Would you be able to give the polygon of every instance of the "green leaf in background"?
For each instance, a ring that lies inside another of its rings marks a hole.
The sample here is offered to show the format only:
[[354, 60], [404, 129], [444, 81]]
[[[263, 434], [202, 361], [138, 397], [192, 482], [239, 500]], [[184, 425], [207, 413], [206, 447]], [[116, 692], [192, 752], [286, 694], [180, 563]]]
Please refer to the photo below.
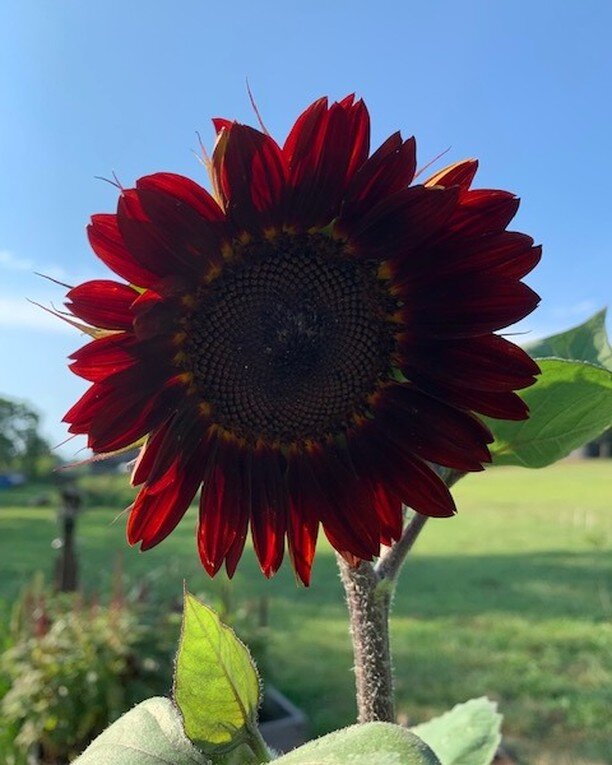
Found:
[[210, 765], [210, 761], [198, 751], [184, 734], [180, 714], [169, 699], [156, 697], [143, 702], [121, 717], [92, 742], [86, 750], [74, 761], [75, 765]]
[[427, 745], [418, 737], [406, 729], [390, 723], [374, 722], [355, 726], [334, 732], [300, 747], [274, 761], [279, 765], [404, 765], [441, 765], [438, 759]]
[[443, 715], [410, 729], [415, 733], [433, 749], [442, 765], [490, 765], [501, 740], [500, 730], [502, 717], [497, 711], [496, 705], [484, 696], [458, 705]]
[[209, 755], [222, 749], [227, 750], [239, 745], [249, 738], [259, 738], [256, 726], [256, 717], [260, 699], [259, 679], [248, 650], [229, 627], [222, 624], [217, 614], [190, 594], [185, 592], [183, 624], [176, 662], [174, 685], [174, 698], [182, 714], [186, 734]]
[[485, 418], [495, 437], [495, 441], [490, 448], [494, 465], [519, 465], [532, 468], [544, 467], [566, 456], [572, 451], [597, 437], [612, 425], [612, 373], [604, 368], [581, 362], [556, 359], [537, 360], [542, 372], [534, 385], [520, 393], [530, 408], [530, 419], [522, 421], [502, 421]]
[[605, 323], [606, 311], [605, 309], [598, 312], [584, 323], [567, 331], [533, 342], [523, 348], [534, 358], [555, 357], [565, 359], [588, 362], [612, 370], [612, 348], [607, 338]]

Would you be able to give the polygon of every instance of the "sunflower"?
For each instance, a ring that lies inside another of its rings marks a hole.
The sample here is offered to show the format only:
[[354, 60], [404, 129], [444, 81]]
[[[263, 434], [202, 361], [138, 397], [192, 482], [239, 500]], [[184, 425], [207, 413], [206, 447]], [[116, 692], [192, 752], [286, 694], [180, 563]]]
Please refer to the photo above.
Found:
[[309, 581], [319, 526], [335, 549], [352, 564], [371, 559], [402, 534], [403, 503], [424, 515], [446, 517], [456, 512], [452, 497], [430, 463], [465, 471], [481, 471], [493, 436], [477, 415], [520, 420], [528, 411], [514, 391], [532, 384], [539, 368], [521, 349], [494, 333], [532, 312], [539, 297], [519, 280], [537, 264], [542, 252], [526, 234], [506, 231], [520, 201], [507, 191], [470, 189], [478, 162], [460, 161], [415, 186], [415, 141], [395, 133], [370, 155], [368, 110], [351, 96], [335, 104], [320, 98], [299, 116], [282, 147], [265, 131], [227, 120], [214, 120], [218, 136], [209, 165], [213, 195], [188, 178], [164, 172], [140, 178], [133, 189], [121, 190], [116, 214], [94, 214], [87, 233], [95, 254], [124, 281], [93, 280], [69, 290], [66, 304], [73, 316], [96, 328], [96, 338], [72, 355], [71, 369], [92, 385], [65, 416], [72, 433], [85, 434], [94, 453], [109, 453], [144, 441], [131, 480], [140, 490], [129, 512], [128, 541], [150, 549], [172, 532], [199, 491], [198, 553], [210, 576], [224, 564], [231, 577], [242, 554], [249, 528], [261, 569], [269, 577], [280, 567], [286, 543], [296, 573], [306, 585]]

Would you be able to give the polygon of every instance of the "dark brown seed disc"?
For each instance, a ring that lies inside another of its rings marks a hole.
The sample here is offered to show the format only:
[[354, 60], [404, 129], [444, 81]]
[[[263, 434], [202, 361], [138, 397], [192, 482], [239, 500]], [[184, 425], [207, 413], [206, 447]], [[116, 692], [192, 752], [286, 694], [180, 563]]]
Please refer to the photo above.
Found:
[[319, 438], [342, 431], [355, 413], [364, 413], [367, 396], [376, 388], [377, 382], [389, 373], [394, 342], [394, 327], [389, 318], [396, 305], [377, 278], [374, 267], [343, 256], [339, 245], [323, 235], [285, 237], [250, 247], [201, 294], [187, 325], [189, 367], [202, 398], [211, 404], [214, 419], [240, 437], [286, 443]]

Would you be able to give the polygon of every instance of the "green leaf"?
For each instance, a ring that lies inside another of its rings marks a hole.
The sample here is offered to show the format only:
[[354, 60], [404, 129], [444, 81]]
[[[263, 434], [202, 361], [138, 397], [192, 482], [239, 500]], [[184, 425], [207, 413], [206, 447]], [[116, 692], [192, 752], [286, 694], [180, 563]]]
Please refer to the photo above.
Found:
[[180, 714], [169, 699], [156, 697], [143, 702], [121, 717], [92, 742], [82, 755], [75, 760], [75, 765], [211, 765], [210, 761], [198, 751], [184, 734]]
[[429, 747], [415, 735], [406, 729], [390, 723], [374, 722], [361, 725], [357, 725], [332, 733], [298, 748], [274, 761], [279, 765], [350, 765], [414, 765], [440, 765], [439, 761]]
[[497, 711], [496, 705], [484, 696], [458, 705], [443, 715], [410, 729], [415, 733], [433, 749], [442, 765], [490, 765], [501, 740], [500, 730], [502, 717]]
[[557, 359], [538, 360], [541, 370], [541, 374], [534, 385], [520, 393], [530, 408], [529, 420], [522, 421], [502, 421], [485, 418], [495, 437], [491, 450], [494, 465], [519, 465], [533, 468], [544, 467], [566, 456], [572, 451], [597, 437], [612, 425], [612, 373], [606, 369], [582, 362]]
[[598, 312], [584, 323], [569, 330], [534, 342], [523, 348], [534, 358], [556, 357], [564, 359], [588, 362], [612, 370], [612, 349], [607, 336], [605, 323], [606, 313], [605, 309]]
[[185, 730], [188, 736], [208, 753], [237, 746], [256, 733], [256, 716], [260, 698], [259, 679], [248, 650], [229, 627], [223, 625], [215, 612], [188, 593], [185, 593], [182, 631], [176, 663], [174, 683], [174, 698], [183, 716]]

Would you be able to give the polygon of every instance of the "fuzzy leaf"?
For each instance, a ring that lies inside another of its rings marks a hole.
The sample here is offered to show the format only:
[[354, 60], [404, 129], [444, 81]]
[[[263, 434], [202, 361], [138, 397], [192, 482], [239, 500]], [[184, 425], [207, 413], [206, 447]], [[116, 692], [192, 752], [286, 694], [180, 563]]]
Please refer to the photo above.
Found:
[[537, 359], [551, 357], [588, 362], [612, 370], [612, 349], [607, 336], [605, 323], [606, 315], [605, 309], [598, 312], [582, 324], [562, 333], [556, 334], [532, 343], [523, 348], [533, 357]]
[[190, 739], [208, 753], [237, 746], [244, 741], [256, 724], [256, 715], [260, 699], [259, 679], [248, 650], [229, 627], [222, 624], [217, 613], [186, 592], [184, 606], [182, 632], [177, 656], [174, 683], [174, 698], [183, 716], [185, 730]]
[[537, 360], [542, 371], [535, 384], [520, 394], [530, 408], [529, 420], [522, 421], [502, 421], [485, 418], [495, 437], [491, 449], [494, 465], [519, 465], [532, 468], [544, 467], [566, 456], [572, 451], [597, 437], [612, 425], [612, 373], [604, 368], [583, 362], [558, 359]]
[[75, 765], [211, 765], [210, 761], [194, 747], [184, 733], [179, 712], [169, 699], [156, 697], [143, 702], [121, 717], [92, 742], [82, 755], [75, 760]]
[[417, 735], [433, 749], [442, 765], [490, 765], [501, 740], [500, 730], [502, 717], [497, 711], [496, 705], [484, 696], [456, 706], [449, 712], [411, 729]]
[[334, 732], [300, 747], [274, 761], [280, 765], [373, 765], [441, 765], [438, 759], [427, 745], [415, 735], [406, 729], [390, 723], [375, 722], [354, 726]]

